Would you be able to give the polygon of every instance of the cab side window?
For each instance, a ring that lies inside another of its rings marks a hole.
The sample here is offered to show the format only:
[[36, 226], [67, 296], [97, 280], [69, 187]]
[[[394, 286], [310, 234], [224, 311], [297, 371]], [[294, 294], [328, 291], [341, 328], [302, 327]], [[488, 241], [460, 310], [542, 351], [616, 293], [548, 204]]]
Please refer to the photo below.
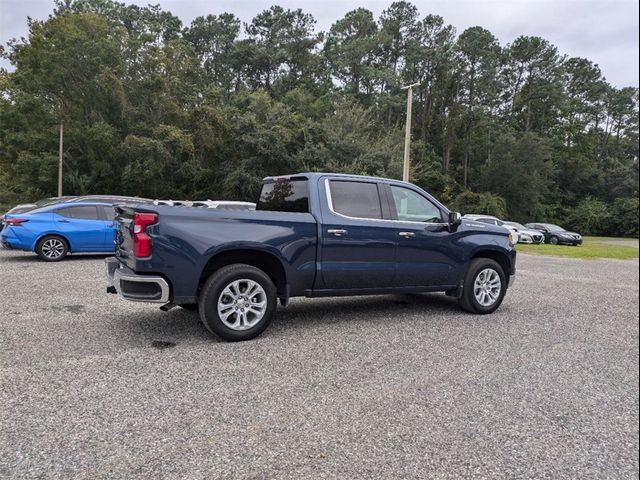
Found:
[[439, 208], [427, 199], [418, 193], [410, 189], [403, 187], [390, 185], [398, 221], [405, 221], [434, 223], [438, 223], [442, 222], [442, 214]]
[[330, 194], [333, 208], [335, 212], [346, 216], [355, 218], [378, 219], [382, 219], [382, 211], [378, 188], [376, 183], [349, 181], [336, 181], [332, 180], [330, 183]]

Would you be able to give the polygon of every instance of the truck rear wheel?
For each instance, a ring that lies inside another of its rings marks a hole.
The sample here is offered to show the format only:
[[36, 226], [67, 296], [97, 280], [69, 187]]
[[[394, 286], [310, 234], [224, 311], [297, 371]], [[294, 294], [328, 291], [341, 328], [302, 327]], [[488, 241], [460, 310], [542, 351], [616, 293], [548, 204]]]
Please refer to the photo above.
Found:
[[203, 287], [199, 301], [199, 311], [202, 322], [209, 331], [222, 338], [229, 341], [238, 341], [249, 340], [259, 335], [269, 326], [276, 309], [276, 288], [272, 281], [266, 273], [255, 267], [244, 264], [233, 264], [222, 268], [211, 275]]
[[507, 287], [507, 281], [502, 268], [496, 261], [488, 258], [474, 258], [470, 263], [465, 276], [462, 295], [459, 302], [461, 307], [468, 312], [479, 314], [486, 314], [494, 312], [502, 303]]

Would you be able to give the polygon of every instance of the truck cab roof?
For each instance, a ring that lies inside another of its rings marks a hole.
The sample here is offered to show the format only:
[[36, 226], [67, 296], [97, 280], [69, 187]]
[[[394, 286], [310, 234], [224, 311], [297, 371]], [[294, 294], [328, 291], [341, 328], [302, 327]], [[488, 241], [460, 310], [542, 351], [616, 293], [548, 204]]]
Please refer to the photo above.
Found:
[[305, 178], [309, 180], [317, 179], [323, 177], [327, 177], [355, 180], [368, 180], [408, 185], [414, 187], [414, 185], [410, 183], [395, 179], [380, 177], [361, 175], [340, 173], [318, 172], [302, 172], [294, 174], [277, 176], [271, 176], [263, 178], [263, 182], [272, 182], [281, 179]]

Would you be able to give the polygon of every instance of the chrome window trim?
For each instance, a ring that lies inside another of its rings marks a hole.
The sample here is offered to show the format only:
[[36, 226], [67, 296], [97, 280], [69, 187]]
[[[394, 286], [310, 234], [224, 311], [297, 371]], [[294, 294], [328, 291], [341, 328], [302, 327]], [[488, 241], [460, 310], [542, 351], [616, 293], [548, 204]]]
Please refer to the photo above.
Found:
[[[331, 178], [325, 178], [325, 192], [328, 205], [330, 212], [340, 217], [352, 220], [360, 220], [376, 222], [392, 222], [402, 224], [419, 225], [423, 226], [430, 225], [439, 225], [448, 226], [448, 223], [432, 223], [408, 221], [402, 220], [366, 218], [360, 217], [353, 217], [342, 214], [334, 210], [334, 208], [331, 196], [330, 184]], [[377, 189], [379, 182], [368, 180], [357, 180], [345, 179], [343, 180], [335, 180], [338, 181], [364, 183], [374, 184]]]

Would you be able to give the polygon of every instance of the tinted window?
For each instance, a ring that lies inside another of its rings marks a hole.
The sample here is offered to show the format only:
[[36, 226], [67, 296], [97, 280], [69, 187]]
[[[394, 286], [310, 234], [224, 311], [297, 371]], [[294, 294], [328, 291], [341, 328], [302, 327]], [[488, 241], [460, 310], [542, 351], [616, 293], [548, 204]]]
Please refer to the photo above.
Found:
[[377, 184], [371, 183], [344, 181], [330, 181], [330, 193], [334, 211], [343, 215], [351, 217], [377, 219], [382, 219], [382, 214], [381, 205], [378, 191]]
[[99, 209], [103, 219], [110, 220], [111, 220], [115, 219], [116, 215], [115, 209], [113, 207], [109, 206], [98, 206], [98, 210]]
[[63, 216], [69, 218], [73, 218], [71, 208], [61, 208], [63, 209], [59, 209], [55, 210], [55, 213], [58, 215]]
[[308, 212], [308, 181], [305, 179], [278, 179], [277, 181], [263, 184], [259, 200], [256, 209], [259, 210], [292, 212]]
[[392, 193], [398, 220], [406, 221], [438, 223], [442, 221], [440, 210], [430, 201], [418, 193], [410, 189], [392, 185], [391, 188]]
[[28, 206], [24, 206], [26, 207], [15, 207], [8, 211], [7, 214], [15, 214], [28, 212], [36, 209], [33, 209], [35, 208]]
[[75, 207], [70, 207], [56, 210], [56, 214], [64, 216], [68, 218], [81, 219], [86, 219], [95, 220], [99, 219], [98, 212], [96, 206], [79, 206]]

